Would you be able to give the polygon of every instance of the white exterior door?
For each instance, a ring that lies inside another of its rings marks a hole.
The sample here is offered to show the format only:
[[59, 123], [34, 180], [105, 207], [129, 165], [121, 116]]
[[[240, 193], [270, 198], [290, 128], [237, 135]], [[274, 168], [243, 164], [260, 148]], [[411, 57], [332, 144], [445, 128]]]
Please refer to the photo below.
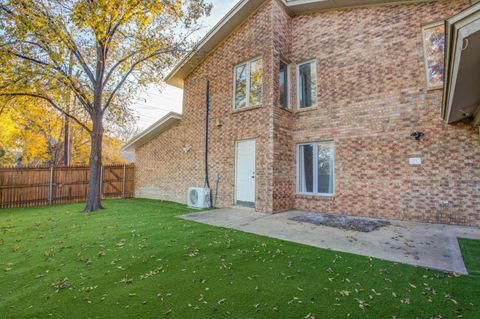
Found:
[[246, 206], [255, 207], [255, 182], [256, 144], [255, 140], [246, 140], [236, 142], [236, 163], [235, 186], [236, 204]]

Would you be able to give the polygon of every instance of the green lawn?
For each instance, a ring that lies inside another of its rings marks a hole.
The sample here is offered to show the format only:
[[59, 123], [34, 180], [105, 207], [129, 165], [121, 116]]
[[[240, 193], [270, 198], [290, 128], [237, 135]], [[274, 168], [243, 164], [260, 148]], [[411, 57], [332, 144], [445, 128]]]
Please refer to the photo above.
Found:
[[257, 318], [309, 318], [373, 318], [480, 318], [479, 242], [462, 240], [461, 245], [466, 255], [467, 265], [477, 270], [471, 276], [455, 276], [355, 255], [330, 251], [177, 219], [175, 216], [189, 211], [185, 206], [167, 202], [135, 199], [105, 201], [106, 210], [87, 215], [80, 212], [84, 205], [68, 205], [40, 208], [0, 210], [0, 318]]
[[460, 246], [464, 255], [464, 261], [469, 271], [469, 274], [474, 275], [480, 276], [480, 240], [473, 240], [461, 238], [459, 240]]

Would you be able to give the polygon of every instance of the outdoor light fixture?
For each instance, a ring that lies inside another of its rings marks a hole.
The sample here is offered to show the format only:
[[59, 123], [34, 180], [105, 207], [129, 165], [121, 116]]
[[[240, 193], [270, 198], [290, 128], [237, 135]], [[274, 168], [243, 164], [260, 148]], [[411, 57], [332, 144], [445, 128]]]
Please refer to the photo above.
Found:
[[416, 131], [412, 133], [411, 134], [410, 136], [414, 138], [414, 139], [418, 141], [419, 140], [424, 136], [424, 133], [419, 131]]
[[469, 39], [467, 38], [466, 37], [463, 41], [462, 49], [460, 50], [465, 51], [469, 46]]

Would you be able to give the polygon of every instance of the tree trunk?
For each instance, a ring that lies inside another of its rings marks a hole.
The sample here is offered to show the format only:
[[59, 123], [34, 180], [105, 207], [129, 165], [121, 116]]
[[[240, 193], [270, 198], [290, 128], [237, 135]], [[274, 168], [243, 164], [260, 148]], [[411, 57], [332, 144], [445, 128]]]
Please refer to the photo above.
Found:
[[86, 206], [84, 212], [88, 212], [97, 211], [103, 208], [101, 204], [102, 188], [102, 150], [103, 134], [104, 130], [103, 125], [103, 115], [97, 114], [93, 122], [93, 128], [91, 134], [91, 141], [90, 166], [90, 173]]
[[64, 144], [63, 142], [64, 149], [64, 153], [63, 162], [64, 166], [66, 166], [70, 165], [70, 156], [69, 158], [70, 152], [70, 144], [69, 131], [70, 133], [69, 124], [69, 119], [66, 115], [65, 117], [64, 130]]
[[96, 80], [94, 85], [93, 108], [92, 112], [90, 115], [92, 120], [91, 143], [90, 164], [90, 172], [89, 183], [86, 206], [84, 211], [87, 212], [97, 211], [103, 208], [101, 204], [102, 190], [102, 145], [104, 129], [103, 126], [103, 117], [104, 113], [103, 106], [103, 79], [105, 64], [105, 54], [103, 42], [99, 41], [97, 45]]

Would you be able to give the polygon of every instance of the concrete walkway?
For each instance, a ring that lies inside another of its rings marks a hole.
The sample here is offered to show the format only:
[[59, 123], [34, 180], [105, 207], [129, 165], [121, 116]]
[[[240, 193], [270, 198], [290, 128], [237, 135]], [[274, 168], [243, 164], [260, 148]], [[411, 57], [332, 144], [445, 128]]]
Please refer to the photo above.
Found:
[[414, 222], [390, 221], [391, 224], [371, 232], [365, 233], [293, 221], [289, 219], [307, 213], [299, 211], [289, 211], [277, 214], [264, 214], [243, 209], [220, 209], [218, 210], [182, 215], [181, 218], [206, 224], [234, 229], [312, 246], [379, 258], [391, 261], [463, 274], [467, 274], [459, 246], [457, 241], [457, 237], [480, 239], [480, 229], [476, 228], [430, 224]]

